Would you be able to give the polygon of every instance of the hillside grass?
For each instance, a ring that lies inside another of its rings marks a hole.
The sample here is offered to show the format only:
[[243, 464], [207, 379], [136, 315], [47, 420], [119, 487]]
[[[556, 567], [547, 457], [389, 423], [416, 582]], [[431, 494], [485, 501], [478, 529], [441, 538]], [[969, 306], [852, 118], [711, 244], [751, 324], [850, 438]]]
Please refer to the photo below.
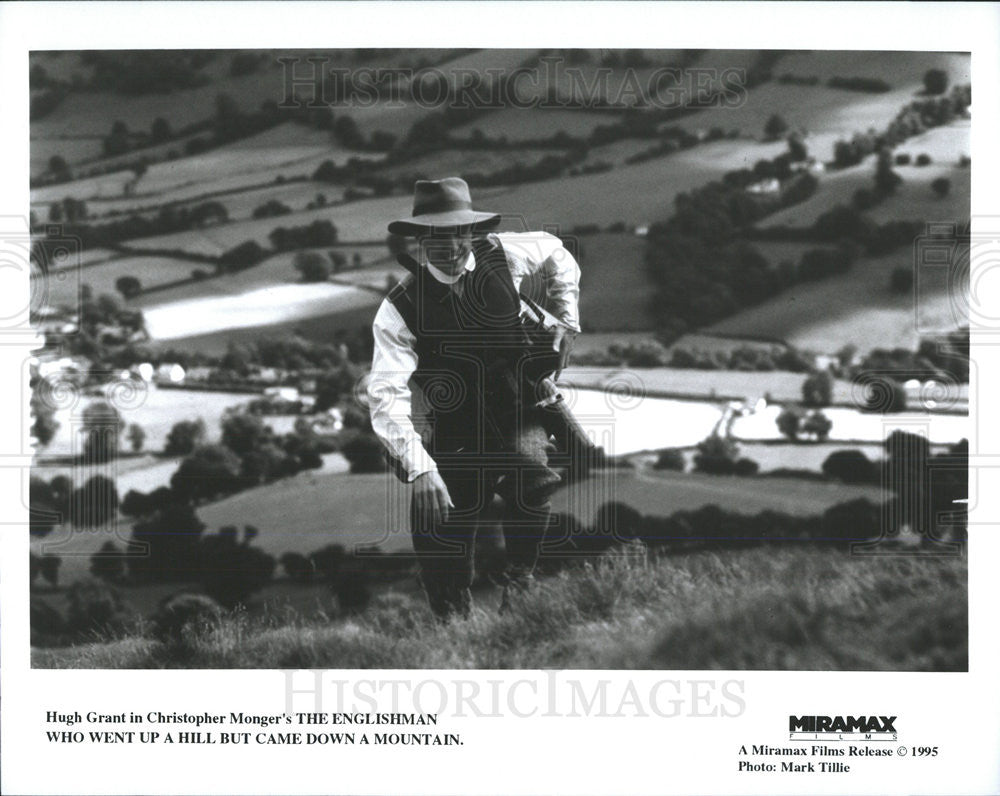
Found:
[[272, 668], [502, 669], [506, 668], [961, 671], [968, 668], [967, 571], [965, 558], [895, 557], [857, 557], [827, 549], [788, 546], [698, 553], [655, 558], [638, 546], [539, 580], [535, 588], [515, 601], [502, 616], [494, 608], [496, 595], [479, 596], [471, 618], [436, 624], [419, 595], [390, 593], [380, 596], [363, 614], [306, 620], [278, 613], [256, 618], [240, 612], [169, 644], [138, 637], [66, 648], [32, 650], [35, 668]]

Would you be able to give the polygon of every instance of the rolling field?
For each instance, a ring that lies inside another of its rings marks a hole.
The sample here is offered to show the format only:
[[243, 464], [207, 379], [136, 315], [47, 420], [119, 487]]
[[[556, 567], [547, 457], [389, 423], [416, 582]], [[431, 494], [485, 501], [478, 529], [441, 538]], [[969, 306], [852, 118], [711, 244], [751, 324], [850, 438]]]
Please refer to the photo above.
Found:
[[[652, 289], [644, 266], [645, 240], [632, 234], [599, 233], [578, 238], [581, 275], [580, 316], [583, 328], [589, 331], [614, 330], [631, 331], [652, 329], [654, 325], [650, 317], [650, 294]], [[617, 290], [607, 290], [609, 285], [615, 285]]]
[[[932, 164], [921, 167], [914, 165], [894, 165], [893, 169], [903, 180], [895, 194], [865, 213], [880, 224], [890, 220], [926, 220], [965, 219], [969, 218], [971, 195], [971, 169], [958, 167], [959, 158], [970, 153], [970, 124], [966, 121], [959, 121], [946, 126], [935, 128], [902, 143], [895, 151], [899, 154], [910, 154], [913, 161], [921, 152], [932, 156]], [[858, 165], [822, 174], [816, 193], [805, 201], [769, 215], [758, 224], [762, 228], [785, 225], [795, 227], [811, 226], [820, 215], [839, 204], [850, 206], [854, 192], [862, 188], [870, 190], [874, 185], [875, 157], [871, 155]], [[929, 184], [940, 176], [948, 177], [952, 183], [951, 191], [945, 199], [936, 198]]]
[[[157, 311], [179, 302], [187, 302], [205, 298], [231, 297], [236, 298], [250, 291], [282, 286], [298, 286], [307, 292], [309, 286], [301, 282], [299, 273], [293, 265], [298, 252], [284, 252], [273, 256], [250, 268], [237, 272], [176, 286], [147, 295], [140, 295], [129, 301], [129, 306], [149, 311]], [[313, 250], [325, 256], [327, 252], [333, 250], [343, 253], [350, 262], [355, 253], [359, 254], [365, 267], [357, 270], [348, 270], [338, 275], [338, 281], [351, 283], [366, 284], [370, 283], [369, 267], [388, 258], [388, 252], [380, 247], [331, 247]], [[189, 269], [199, 267], [210, 271], [211, 266], [189, 263]], [[385, 285], [384, 275], [379, 285]]]
[[440, 175], [481, 173], [489, 174], [514, 165], [533, 165], [545, 157], [554, 154], [552, 150], [521, 148], [507, 150], [458, 150], [452, 149], [435, 151], [405, 162], [384, 167], [379, 171], [380, 175], [394, 179], [406, 176], [422, 175], [426, 179], [433, 179]]
[[506, 137], [511, 142], [548, 138], [560, 130], [576, 137], [587, 137], [597, 126], [610, 124], [617, 120], [615, 116], [594, 111], [553, 108], [504, 108], [490, 111], [481, 117], [455, 129], [453, 135], [457, 139], [470, 137], [477, 128], [490, 138]]
[[717, 126], [727, 131], [737, 129], [746, 134], [762, 136], [766, 121], [773, 113], [779, 113], [793, 130], [804, 130], [807, 135], [805, 142], [813, 156], [823, 160], [831, 159], [833, 143], [839, 138], [850, 138], [854, 133], [872, 128], [881, 129], [922, 89], [922, 76], [928, 68], [945, 68], [950, 75], [952, 85], [970, 82], [970, 60], [967, 54], [950, 53], [858, 52], [847, 64], [841, 55], [817, 51], [788, 53], [772, 68], [775, 76], [790, 74], [800, 77], [818, 76], [823, 84], [830, 77], [869, 77], [885, 80], [892, 88], [889, 92], [875, 94], [816, 86], [785, 85], [773, 80], [747, 90], [744, 104], [734, 108], [712, 108], [679, 120], [678, 124], [690, 130], [706, 130]]
[[[121, 297], [115, 286], [116, 281], [123, 276], [138, 277], [144, 290], [188, 278], [194, 269], [210, 270], [211, 266], [180, 259], [157, 256], [129, 257], [125, 256], [89, 266], [77, 274], [80, 284], [89, 285], [95, 297], [105, 293]], [[75, 306], [78, 296], [76, 279], [50, 280], [50, 303]]]
[[845, 344], [853, 344], [862, 354], [872, 349], [900, 347], [915, 350], [922, 335], [954, 330], [967, 323], [967, 288], [958, 289], [948, 284], [948, 275], [939, 269], [920, 271], [916, 305], [913, 293], [895, 294], [889, 291], [890, 275], [895, 268], [913, 270], [913, 250], [903, 249], [886, 256], [859, 260], [848, 273], [817, 282], [798, 284], [777, 296], [708, 327], [707, 331], [720, 335], [763, 337], [785, 341], [797, 347], [831, 354]]
[[32, 666], [42, 668], [287, 668], [570, 669], [968, 671], [968, 578], [966, 557], [859, 557], [836, 551], [788, 545], [653, 557], [636, 552], [608, 556], [591, 567], [569, 569], [543, 580], [504, 614], [496, 613], [496, 590], [479, 591], [471, 618], [437, 624], [411, 585], [400, 593], [380, 595], [366, 612], [355, 617], [302, 619], [241, 617], [224, 619], [215, 627], [185, 643], [167, 645], [139, 637], [61, 649], [32, 649]]
[[258, 329], [262, 335], [265, 329], [333, 316], [371, 308], [372, 314], [379, 298], [369, 291], [349, 286], [332, 284], [293, 284], [257, 287], [232, 295], [202, 296], [144, 308], [144, 315], [147, 328], [152, 339], [160, 343], [240, 330]]
[[101, 210], [124, 212], [133, 208], [149, 206], [151, 197], [162, 203], [242, 187], [274, 182], [279, 177], [310, 176], [321, 162], [328, 159], [339, 165], [354, 157], [372, 160], [382, 158], [379, 153], [359, 153], [341, 148], [330, 141], [329, 135], [288, 123], [259, 134], [198, 155], [152, 164], [136, 183], [132, 197], [125, 197], [125, 185], [134, 178], [130, 170], [37, 188], [32, 191], [32, 203], [36, 206], [67, 197], [86, 200], [119, 200], [113, 203], [106, 201]]

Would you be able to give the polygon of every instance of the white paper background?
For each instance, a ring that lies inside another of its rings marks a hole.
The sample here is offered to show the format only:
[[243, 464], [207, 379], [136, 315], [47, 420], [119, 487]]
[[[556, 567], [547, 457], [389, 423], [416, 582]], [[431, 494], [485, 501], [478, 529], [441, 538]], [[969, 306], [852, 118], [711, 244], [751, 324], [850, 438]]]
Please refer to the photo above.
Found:
[[[630, 677], [640, 695], [660, 680], [742, 680], [746, 710], [738, 717], [559, 718], [550, 716], [483, 718], [441, 716], [440, 732], [461, 732], [466, 745], [459, 748], [49, 745], [44, 740], [44, 711], [146, 711], [280, 713], [286, 710], [286, 675], [271, 671], [32, 671], [29, 667], [27, 553], [27, 412], [21, 388], [29, 335], [0, 334], [4, 424], [0, 425], [0, 488], [3, 492], [0, 544], [2, 791], [8, 793], [970, 793], [1000, 792], [997, 605], [1000, 436], [993, 408], [998, 391], [1000, 319], [989, 333], [974, 335], [973, 437], [970, 441], [973, 495], [970, 535], [970, 673], [964, 674], [576, 672], [588, 693], [604, 678], [621, 690]], [[27, 53], [30, 49], [376, 47], [451, 46], [971, 50], [976, 117], [973, 126], [973, 232], [1000, 232], [997, 189], [1000, 106], [998, 6], [991, 4], [546, 4], [277, 3], [50, 4], [0, 5], [0, 113], [3, 141], [0, 216], [26, 216], [28, 205]], [[783, 745], [788, 715], [793, 713], [899, 715], [900, 743], [938, 745], [943, 751], [936, 759], [851, 760], [850, 775], [736, 775], [739, 744]], [[532, 683], [543, 693], [548, 676], [539, 672], [328, 672], [322, 682], [404, 678], [415, 681], [460, 679], [513, 685], [517, 710], [548, 709], [544, 699], [532, 702]], [[333, 685], [327, 685], [318, 704], [309, 694], [297, 696], [296, 709], [338, 710]], [[985, 262], [980, 300], [1000, 309], [1000, 281]], [[27, 294], [27, 273], [7, 268], [1, 274], [3, 295]], [[434, 710], [434, 687], [427, 686], [423, 708]], [[307, 687], [313, 676], [300, 672], [295, 687]]]

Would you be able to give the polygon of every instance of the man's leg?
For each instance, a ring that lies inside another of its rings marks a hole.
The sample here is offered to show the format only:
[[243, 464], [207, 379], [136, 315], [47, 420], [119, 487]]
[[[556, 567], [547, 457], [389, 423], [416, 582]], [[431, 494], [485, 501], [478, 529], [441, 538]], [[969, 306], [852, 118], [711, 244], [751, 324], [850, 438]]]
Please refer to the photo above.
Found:
[[420, 578], [431, 608], [439, 618], [446, 619], [454, 615], [467, 616], [471, 607], [471, 586], [474, 574], [473, 568], [476, 522], [479, 513], [492, 495], [485, 495], [485, 486], [481, 471], [474, 463], [462, 464], [457, 463], [439, 467], [439, 471], [449, 491], [454, 507], [450, 509], [448, 519], [429, 527], [424, 525], [411, 504], [411, 524], [413, 544], [417, 557]]
[[548, 458], [553, 449], [547, 434], [535, 412], [526, 416], [515, 432], [513, 440], [514, 462], [507, 470], [498, 490], [504, 499], [505, 509], [503, 526], [507, 558], [507, 572], [504, 605], [510, 590], [524, 589], [531, 581], [551, 515], [551, 496], [561, 480], [558, 474], [548, 466]]

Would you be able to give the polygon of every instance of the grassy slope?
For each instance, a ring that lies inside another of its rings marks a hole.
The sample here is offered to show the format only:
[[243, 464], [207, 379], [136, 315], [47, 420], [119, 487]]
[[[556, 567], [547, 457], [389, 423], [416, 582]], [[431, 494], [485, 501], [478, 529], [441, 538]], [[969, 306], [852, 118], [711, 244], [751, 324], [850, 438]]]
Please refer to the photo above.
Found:
[[652, 560], [637, 550], [543, 579], [504, 616], [492, 610], [496, 595], [481, 598], [471, 618], [442, 626], [433, 622], [417, 594], [385, 594], [363, 615], [330, 621], [261, 620], [238, 616], [203, 634], [169, 646], [142, 638], [33, 652], [34, 667], [125, 668], [483, 668], [874, 670], [967, 670], [967, 576], [965, 559], [854, 557], [834, 551], [791, 546], [688, 554]]

